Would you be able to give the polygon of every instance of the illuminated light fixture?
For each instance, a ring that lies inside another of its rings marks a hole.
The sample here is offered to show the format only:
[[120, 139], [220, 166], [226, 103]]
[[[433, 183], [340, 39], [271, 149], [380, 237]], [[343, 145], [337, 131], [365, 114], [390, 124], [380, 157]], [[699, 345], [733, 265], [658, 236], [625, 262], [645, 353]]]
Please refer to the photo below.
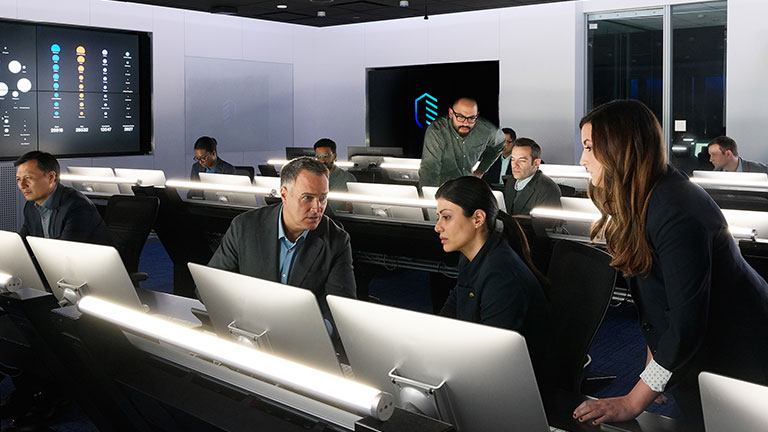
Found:
[[[288, 160], [274, 159], [269, 159], [266, 163], [270, 165], [281, 166], [285, 165], [289, 162]], [[337, 166], [345, 168], [354, 167], [354, 163], [353, 162], [345, 161], [336, 161], [335, 163]]]
[[320, 11], [317, 11], [317, 17], [323, 18], [326, 17], [326, 12], [322, 10], [318, 10]]
[[756, 240], [758, 234], [756, 229], [741, 227], [729, 226], [728, 229], [732, 236], [736, 239], [746, 239], [754, 241]]
[[584, 222], [593, 223], [601, 218], [601, 213], [583, 212], [572, 211], [549, 208], [537, 208], [532, 209], [530, 215], [535, 218], [540, 218], [557, 219], [575, 222]]
[[360, 203], [365, 203], [391, 205], [395, 205], [407, 207], [430, 208], [436, 208], [438, 203], [434, 200], [410, 198], [404, 198], [381, 196], [358, 194], [339, 192], [331, 192], [327, 195], [329, 200], [338, 201], [342, 201]]
[[736, 187], [757, 188], [763, 190], [768, 189], [768, 182], [762, 181], [749, 181], [743, 180], [721, 179], [713, 179], [697, 177], [691, 177], [690, 180], [695, 183], [704, 186], [723, 186]]
[[275, 7], [278, 9], [287, 9], [288, 7], [288, 5], [284, 4], [279, 4]]
[[0, 293], [9, 292], [15, 292], [21, 289], [21, 282], [22, 282], [20, 278], [9, 274], [0, 273]]
[[420, 164], [407, 164], [399, 163], [383, 162], [380, 166], [380, 168], [385, 169], [391, 169], [412, 170], [417, 170], [420, 168]]
[[379, 390], [342, 377], [321, 371], [217, 337], [213, 335], [179, 325], [173, 322], [91, 296], [84, 296], [77, 304], [78, 309], [82, 312], [144, 336], [161, 341], [176, 347], [249, 374], [263, 380], [363, 416], [371, 416], [379, 420], [385, 421], [389, 419], [394, 409], [394, 400], [391, 394]]
[[168, 180], [165, 184], [166, 187], [170, 187], [187, 189], [202, 190], [226, 192], [248, 193], [269, 195], [273, 192], [273, 188], [239, 185], [220, 184], [210, 183], [206, 183], [194, 181], [172, 180]]
[[589, 179], [591, 178], [590, 174], [586, 171], [582, 172], [567, 170], [549, 170], [545, 171], [541, 171], [549, 177], [565, 179]]
[[405, 7], [409, 7], [409, 1], [407, 0], [400, 0], [399, 2], [399, 6], [405, 8]]
[[684, 152], [688, 150], [689, 148], [689, 146], [685, 145], [673, 145], [671, 149], [674, 152]]
[[133, 178], [111, 177], [91, 176], [67, 174], [60, 174], [60, 179], [64, 181], [86, 183], [97, 183], [120, 184], [141, 185], [141, 179]]

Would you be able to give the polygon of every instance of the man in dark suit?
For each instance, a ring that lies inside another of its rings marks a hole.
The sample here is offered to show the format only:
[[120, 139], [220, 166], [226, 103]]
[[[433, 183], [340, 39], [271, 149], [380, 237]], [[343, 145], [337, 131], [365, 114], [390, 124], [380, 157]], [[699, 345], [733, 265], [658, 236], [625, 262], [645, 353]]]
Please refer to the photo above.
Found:
[[560, 208], [560, 189], [554, 181], [538, 170], [541, 160], [541, 148], [534, 140], [527, 138], [519, 138], [514, 141], [510, 161], [511, 170], [515, 181], [508, 181], [505, 187], [504, 194], [507, 211], [510, 215], [526, 215], [530, 214], [531, 209], [540, 206]]
[[24, 222], [20, 232], [21, 237], [33, 236], [100, 244], [111, 245], [111, 238], [106, 225], [93, 204], [80, 191], [61, 185], [59, 180], [60, 168], [57, 160], [51, 154], [38, 151], [33, 151], [25, 154], [15, 161], [17, 184], [27, 201], [23, 211]]
[[707, 149], [710, 156], [710, 161], [714, 166], [714, 171], [739, 172], [751, 172], [768, 173], [768, 165], [758, 162], [744, 159], [739, 156], [737, 144], [732, 138], [725, 136], [720, 136], [713, 139], [708, 145]]
[[307, 289], [316, 295], [323, 311], [328, 316], [325, 295], [330, 294], [354, 298], [356, 291], [349, 235], [323, 214], [326, 206], [329, 189], [329, 171], [322, 162], [310, 157], [302, 157], [293, 160], [282, 168], [280, 194], [282, 203], [252, 210], [240, 215], [233, 220], [218, 249], [210, 261], [208, 266]]
[[515, 131], [510, 128], [501, 128], [506, 140], [501, 154], [494, 163], [483, 176], [483, 179], [490, 184], [503, 184], [504, 182], [503, 177], [509, 174], [511, 151], [512, 153], [513, 143], [517, 137]]

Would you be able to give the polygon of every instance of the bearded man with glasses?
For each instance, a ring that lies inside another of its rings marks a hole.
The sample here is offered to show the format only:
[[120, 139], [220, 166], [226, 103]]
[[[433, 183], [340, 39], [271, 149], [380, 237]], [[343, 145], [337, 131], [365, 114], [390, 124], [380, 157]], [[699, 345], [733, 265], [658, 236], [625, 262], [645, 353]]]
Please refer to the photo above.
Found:
[[[491, 122], [479, 116], [477, 101], [471, 98], [463, 97], [456, 100], [448, 111], [448, 117], [440, 117], [429, 125], [425, 134], [419, 176], [421, 186], [438, 186], [448, 180], [463, 176], [472, 175], [481, 178], [501, 154], [505, 141], [505, 134]], [[479, 161], [478, 167], [473, 172], [473, 167]]]

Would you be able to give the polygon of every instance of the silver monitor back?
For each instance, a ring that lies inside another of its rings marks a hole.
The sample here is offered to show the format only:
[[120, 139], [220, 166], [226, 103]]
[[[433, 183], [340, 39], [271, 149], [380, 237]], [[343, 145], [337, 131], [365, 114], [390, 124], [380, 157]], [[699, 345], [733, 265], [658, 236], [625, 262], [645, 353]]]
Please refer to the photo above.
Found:
[[[353, 213], [357, 214], [402, 220], [421, 221], [425, 221], [422, 208], [418, 207], [411, 207], [383, 204], [357, 202], [353, 202]], [[418, 192], [415, 186], [390, 184], [368, 183], [348, 182], [347, 185], [349, 193], [373, 196], [376, 197], [393, 197], [400, 198], [419, 199]]]
[[[259, 203], [254, 193], [243, 193], [223, 191], [216, 191], [206, 190], [204, 194], [205, 200], [212, 201], [258, 207]], [[244, 186], [252, 186], [250, 178], [246, 176], [240, 175], [209, 173], [200, 172], [200, 182], [205, 183]]]
[[[430, 186], [422, 186], [423, 199], [435, 200], [436, 191], [438, 190], [438, 187]], [[505, 199], [502, 191], [492, 190], [493, 194], [497, 201], [500, 210], [506, 211]], [[437, 218], [436, 209], [429, 209], [428, 212], [430, 220], [436, 222]]]
[[189, 262], [189, 268], [201, 298], [206, 307], [215, 331], [218, 337], [239, 339], [245, 332], [258, 335], [266, 331], [266, 340], [254, 341], [253, 346], [272, 352], [281, 357], [341, 376], [341, 370], [315, 295], [311, 291], [208, 267]]
[[355, 376], [362, 382], [385, 391], [393, 391], [400, 406], [408, 406], [409, 392], [398, 391], [390, 379], [389, 372], [394, 368], [399, 376], [433, 385], [445, 381], [457, 429], [462, 432], [511, 430], [530, 431], [545, 431], [549, 430], [524, 338], [515, 332], [492, 327], [329, 295], [327, 299]]
[[768, 387], [721, 376], [707, 372], [702, 372], [699, 376], [699, 381], [705, 429], [708, 432], [734, 431], [745, 432], [760, 432], [768, 430]]
[[[117, 184], [103, 183], [72, 182], [73, 188], [83, 192], [94, 192], [106, 194], [119, 194], [120, 190]], [[74, 175], [100, 177], [115, 177], [115, 174], [112, 168], [108, 167], [80, 167], [70, 166], [66, 168], [68, 173]]]
[[[146, 186], [165, 187], [166, 178], [162, 170], [139, 169], [115, 168], [115, 173], [117, 177], [136, 179], [141, 180], [141, 186]], [[133, 195], [132, 185], [128, 184], [121, 184], [119, 187], [121, 193], [126, 194]]]
[[129, 307], [144, 309], [131, 280], [116, 249], [107, 246], [28, 236], [27, 240], [37, 260], [54, 295], [60, 301], [65, 298], [64, 289], [60, 286], [59, 281], [74, 286], [86, 284], [81, 295], [93, 295]]
[[45, 287], [24, 243], [20, 235], [14, 232], [0, 230], [0, 273], [5, 273], [17, 277], [21, 279], [21, 288], [31, 288], [46, 291]]
[[270, 189], [273, 193], [263, 195], [261, 198], [268, 196], [280, 197], [280, 177], [255, 176], [253, 180], [253, 185], [257, 187], [261, 187]]

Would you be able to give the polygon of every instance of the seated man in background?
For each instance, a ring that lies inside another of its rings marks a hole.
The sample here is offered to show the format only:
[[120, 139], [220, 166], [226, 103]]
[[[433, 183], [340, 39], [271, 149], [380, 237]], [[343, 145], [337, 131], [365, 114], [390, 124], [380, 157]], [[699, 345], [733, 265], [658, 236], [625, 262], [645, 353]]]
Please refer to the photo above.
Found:
[[710, 156], [710, 161], [714, 166], [714, 171], [737, 172], [753, 172], [768, 173], [768, 165], [759, 162], [742, 159], [739, 155], [736, 142], [732, 138], [725, 136], [720, 136], [713, 139], [708, 145], [707, 149]]
[[[213, 137], [203, 136], [196, 140], [194, 147], [194, 162], [191, 168], [190, 177], [190, 181], [200, 181], [200, 172], [224, 174], [235, 174], [235, 170], [234, 166], [219, 158], [217, 152], [217, 142]], [[187, 198], [203, 198], [203, 191], [199, 190], [190, 190], [187, 194]]]
[[80, 192], [74, 189], [60, 184], [60, 166], [55, 157], [48, 153], [37, 151], [32, 151], [23, 155], [13, 163], [17, 169], [16, 178], [17, 184], [27, 201], [23, 210], [24, 222], [20, 232], [21, 237], [32, 236], [108, 245], [111, 244], [110, 234], [104, 221], [91, 201]]
[[282, 203], [258, 208], [239, 215], [233, 220], [220, 245], [208, 265], [212, 267], [307, 289], [315, 293], [326, 319], [329, 315], [325, 295], [329, 294], [355, 298], [356, 292], [349, 235], [323, 214], [327, 203], [329, 172], [324, 164], [310, 157], [300, 157], [289, 162], [282, 168], [280, 194]]
[[560, 208], [560, 189], [554, 181], [538, 170], [541, 160], [541, 148], [534, 140], [527, 138], [519, 138], [514, 141], [510, 161], [511, 170], [515, 181], [508, 181], [505, 186], [504, 195], [508, 215], [528, 215], [533, 208], [541, 206]]
[[515, 131], [510, 128], [502, 128], [502, 132], [504, 133], [506, 140], [501, 154], [494, 163], [483, 176], [483, 180], [492, 185], [497, 184], [504, 184], [504, 176], [510, 174], [510, 160], [513, 144], [517, 137]]
[[[338, 167], [334, 162], [337, 160], [336, 143], [332, 140], [328, 138], [323, 138], [314, 143], [315, 157], [329, 169], [329, 190], [339, 192], [348, 192], [347, 182], [356, 182], [354, 175]], [[333, 210], [342, 210], [351, 211], [351, 205], [342, 201], [331, 201], [330, 204]]]

